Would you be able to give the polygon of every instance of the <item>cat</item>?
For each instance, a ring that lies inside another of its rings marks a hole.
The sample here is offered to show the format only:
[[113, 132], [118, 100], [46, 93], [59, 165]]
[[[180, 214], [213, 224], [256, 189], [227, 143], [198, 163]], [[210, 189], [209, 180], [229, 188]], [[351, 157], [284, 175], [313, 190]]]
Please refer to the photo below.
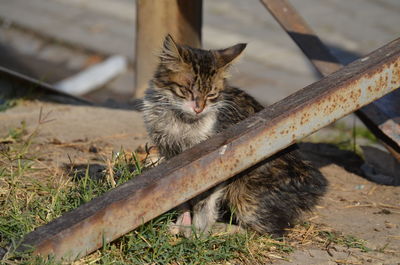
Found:
[[[262, 110], [263, 106], [252, 97], [240, 89], [230, 86], [227, 82], [230, 67], [242, 53], [247, 44], [241, 43], [222, 50], [205, 50], [177, 44], [169, 34], [164, 40], [157, 68], [146, 92], [143, 102], [143, 116], [148, 134], [164, 159], [169, 159], [189, 148], [205, 140], [253, 114]], [[222, 183], [190, 201], [193, 217], [186, 211], [178, 219], [177, 224], [192, 225], [200, 233], [209, 233], [214, 223], [227, 213], [232, 214], [240, 227], [252, 229], [259, 233], [282, 234], [285, 228], [290, 227], [303, 211], [312, 209], [326, 190], [327, 182], [323, 175], [308, 162], [302, 159], [297, 147], [293, 145], [272, 157], [263, 161], [228, 181]], [[191, 231], [181, 230], [186, 235]]]

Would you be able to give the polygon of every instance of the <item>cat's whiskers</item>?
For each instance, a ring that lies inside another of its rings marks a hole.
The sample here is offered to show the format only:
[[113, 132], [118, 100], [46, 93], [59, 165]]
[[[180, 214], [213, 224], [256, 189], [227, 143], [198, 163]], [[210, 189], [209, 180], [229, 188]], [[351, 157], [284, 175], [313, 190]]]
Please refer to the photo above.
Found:
[[[239, 108], [239, 106], [235, 103], [234, 102], [222, 101], [219, 107], [220, 113], [226, 117], [231, 117], [229, 116], [233, 114], [239, 116], [244, 116], [240, 113]], [[226, 110], [227, 112], [223, 111]]]

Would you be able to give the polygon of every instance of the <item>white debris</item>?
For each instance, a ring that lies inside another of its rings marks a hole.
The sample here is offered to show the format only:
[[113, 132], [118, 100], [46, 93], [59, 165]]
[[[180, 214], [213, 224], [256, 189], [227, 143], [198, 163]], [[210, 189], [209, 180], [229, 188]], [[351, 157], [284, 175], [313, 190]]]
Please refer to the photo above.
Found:
[[124, 56], [116, 55], [107, 59], [100, 63], [88, 68], [81, 72], [73, 76], [63, 80], [55, 84], [54, 86], [57, 90], [73, 95], [83, 95], [95, 89], [100, 87], [108, 82], [116, 76], [121, 73], [127, 69], [127, 60]]

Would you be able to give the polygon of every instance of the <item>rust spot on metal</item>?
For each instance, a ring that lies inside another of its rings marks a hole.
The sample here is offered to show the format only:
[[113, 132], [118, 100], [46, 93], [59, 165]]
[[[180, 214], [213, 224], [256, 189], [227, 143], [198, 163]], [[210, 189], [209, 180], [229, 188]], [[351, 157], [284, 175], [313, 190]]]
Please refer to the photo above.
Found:
[[350, 96], [350, 97], [352, 100], [352, 102], [354, 102], [358, 100], [358, 99], [361, 95], [361, 89], [357, 89], [359, 90], [355, 90], [351, 91]]
[[250, 156], [254, 155], [255, 149], [252, 145], [249, 145], [249, 149], [248, 156]]

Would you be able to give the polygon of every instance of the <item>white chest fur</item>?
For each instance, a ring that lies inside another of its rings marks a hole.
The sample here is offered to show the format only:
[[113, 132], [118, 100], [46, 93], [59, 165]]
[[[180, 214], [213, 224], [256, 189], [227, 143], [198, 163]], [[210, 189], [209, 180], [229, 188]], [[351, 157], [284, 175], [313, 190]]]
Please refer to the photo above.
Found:
[[159, 147], [161, 152], [167, 157], [169, 158], [207, 139], [215, 133], [215, 125], [217, 121], [217, 116], [216, 112], [212, 111], [203, 114], [204, 116], [196, 121], [189, 122], [184, 119], [179, 118], [178, 114], [171, 110], [159, 106], [159, 104], [153, 104], [153, 102], [145, 100], [144, 103], [143, 116], [147, 130], [154, 143]]
[[205, 140], [215, 133], [214, 128], [216, 118], [214, 113], [210, 113], [198, 121], [191, 123], [187, 123], [183, 122], [175, 117], [171, 119], [164, 129], [166, 134], [170, 141], [176, 142], [180, 142], [183, 148], [184, 149], [188, 148]]

